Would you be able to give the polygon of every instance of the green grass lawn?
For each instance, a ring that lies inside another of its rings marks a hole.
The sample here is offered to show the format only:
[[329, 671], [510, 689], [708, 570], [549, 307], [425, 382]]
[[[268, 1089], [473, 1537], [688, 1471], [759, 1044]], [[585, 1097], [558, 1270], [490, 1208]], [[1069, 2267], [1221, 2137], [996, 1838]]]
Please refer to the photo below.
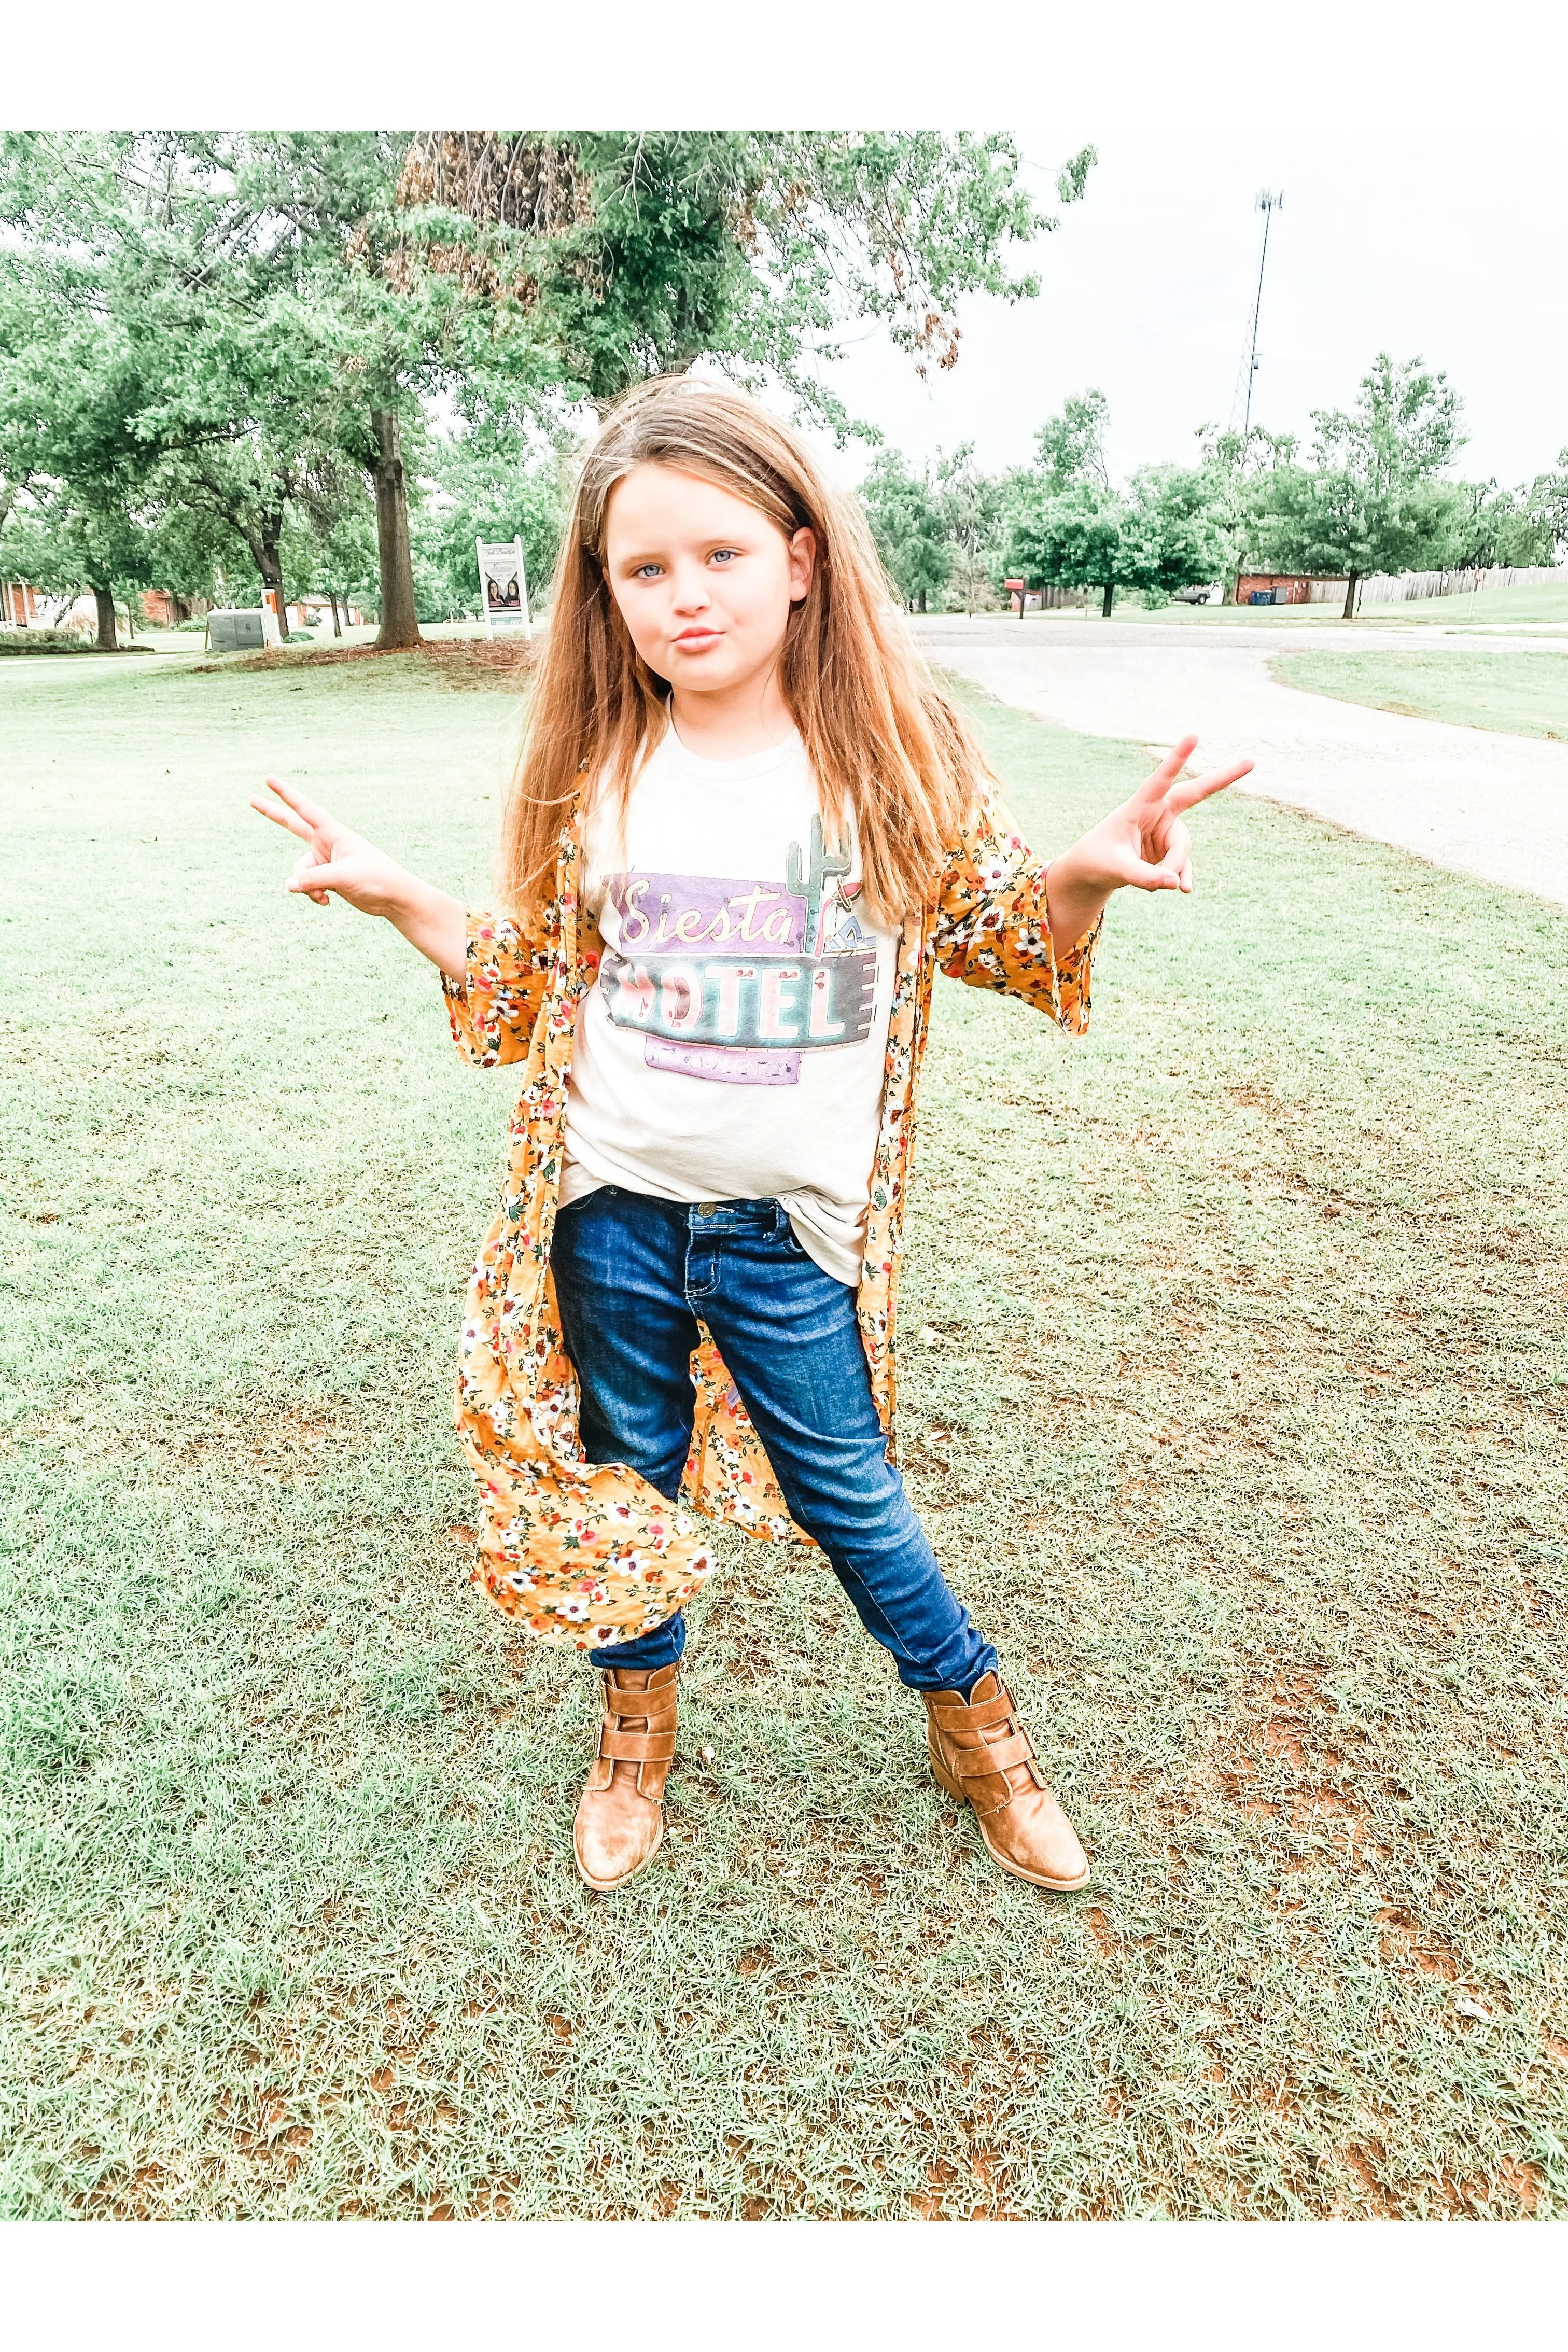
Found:
[[1282, 684], [1385, 710], [1469, 726], [1568, 742], [1568, 649], [1500, 647], [1473, 644], [1421, 650], [1335, 648], [1279, 656], [1269, 667]]
[[[0, 1487], [0, 2208], [16, 2215], [1558, 2215], [1568, 2211], [1568, 2001], [1564, 1989], [1568, 1060], [1568, 917], [1249, 799], [1202, 813], [1198, 899], [1116, 905], [1100, 961], [1094, 1030], [1075, 1045], [1014, 1003], [943, 985], [924, 1109], [908, 1281], [902, 1432], [914, 1490], [954, 1581], [995, 1637], [1099, 1871], [1083, 1896], [1054, 1899], [996, 1874], [924, 1770], [921, 1717], [819, 1565], [738, 1538], [698, 1609], [665, 1851], [620, 1899], [579, 1886], [569, 1831], [596, 1702], [590, 1669], [520, 1642], [466, 1587], [470, 1491], [448, 1430], [459, 1286], [498, 1187], [510, 1080], [459, 1066], [428, 972], [388, 930], [284, 898], [288, 845], [243, 806], [265, 766], [290, 774], [437, 879], [482, 895], [515, 704], [393, 660], [200, 674], [172, 663], [18, 665], [3, 674], [6, 1217]], [[986, 708], [988, 742], [1033, 835], [1060, 844], [1142, 772], [1139, 753]]]
[[1367, 604], [1361, 608], [1361, 619], [1380, 623], [1384, 621], [1468, 629], [1550, 627], [1568, 627], [1568, 572], [1562, 583], [1539, 583], [1388, 605]]
[[[1309, 628], [1351, 635], [1370, 626], [1432, 626], [1476, 631], [1568, 627], [1568, 566], [1562, 584], [1547, 583], [1478, 592], [1470, 595], [1426, 598], [1405, 604], [1362, 604], [1353, 624], [1342, 622], [1342, 593], [1331, 602], [1286, 606], [1189, 605], [1175, 602], [1146, 611], [1134, 592], [1118, 593], [1115, 620], [1171, 625], [1268, 630]], [[1100, 615], [1098, 601], [1060, 616], [1078, 620]], [[1057, 614], [1028, 615], [1049, 625]]]

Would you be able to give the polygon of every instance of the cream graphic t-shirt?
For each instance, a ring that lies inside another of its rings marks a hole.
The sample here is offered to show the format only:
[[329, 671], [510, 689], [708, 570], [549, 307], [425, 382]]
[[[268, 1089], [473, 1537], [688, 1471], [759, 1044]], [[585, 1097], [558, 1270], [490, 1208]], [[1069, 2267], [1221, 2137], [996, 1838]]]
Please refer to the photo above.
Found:
[[599, 974], [579, 1008], [566, 1111], [563, 1203], [607, 1183], [680, 1202], [774, 1197], [785, 1207], [801, 1246], [837, 1280], [857, 1284], [879, 1116], [897, 935], [875, 929], [860, 910], [859, 857], [853, 835], [832, 849], [825, 842], [814, 776], [798, 736], [749, 759], [718, 761], [693, 755], [670, 730], [642, 765], [629, 803], [624, 845], [614, 814], [599, 813], [587, 827], [584, 898], [597, 917], [605, 948]]

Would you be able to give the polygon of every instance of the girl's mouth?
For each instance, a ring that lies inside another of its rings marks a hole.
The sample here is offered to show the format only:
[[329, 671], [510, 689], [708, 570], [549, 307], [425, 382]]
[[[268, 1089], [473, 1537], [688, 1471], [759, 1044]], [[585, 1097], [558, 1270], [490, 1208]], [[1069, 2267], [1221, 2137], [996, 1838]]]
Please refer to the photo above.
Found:
[[688, 652], [700, 651], [719, 642], [722, 633], [710, 629], [694, 629], [683, 633], [674, 640], [677, 646]]

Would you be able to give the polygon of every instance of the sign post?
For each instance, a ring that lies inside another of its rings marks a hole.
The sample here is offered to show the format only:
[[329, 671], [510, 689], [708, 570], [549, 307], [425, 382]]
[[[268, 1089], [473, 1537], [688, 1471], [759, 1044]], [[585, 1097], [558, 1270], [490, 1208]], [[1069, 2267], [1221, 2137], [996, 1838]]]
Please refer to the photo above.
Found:
[[1008, 579], [1004, 582], [1004, 586], [1010, 599], [1016, 594], [1018, 601], [1018, 614], [1021, 620], [1025, 614], [1026, 593], [1026, 584], [1024, 579]]
[[262, 631], [264, 646], [268, 649], [279, 646], [283, 640], [284, 629], [279, 611], [279, 593], [273, 588], [263, 588], [261, 598]]
[[521, 536], [510, 543], [492, 543], [476, 540], [476, 547], [481, 603], [488, 635], [519, 634], [531, 638], [531, 632]]

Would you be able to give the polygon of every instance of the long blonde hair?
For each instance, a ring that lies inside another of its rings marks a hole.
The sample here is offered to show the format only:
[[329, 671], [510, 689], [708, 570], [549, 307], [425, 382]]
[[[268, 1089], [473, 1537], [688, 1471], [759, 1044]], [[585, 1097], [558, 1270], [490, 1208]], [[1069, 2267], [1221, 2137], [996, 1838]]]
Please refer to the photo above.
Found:
[[808, 593], [789, 614], [779, 683], [816, 776], [825, 828], [835, 832], [853, 812], [868, 912], [890, 921], [929, 899], [988, 771], [965, 725], [933, 685], [890, 604], [890, 591], [857, 502], [828, 488], [800, 439], [754, 401], [726, 386], [689, 377], [659, 377], [636, 388], [609, 413], [583, 468], [556, 567], [549, 633], [502, 830], [502, 887], [519, 913], [536, 913], [552, 881], [563, 824], [574, 800], [609, 798], [623, 824], [640, 751], [660, 740], [668, 723], [668, 686], [637, 656], [605, 576], [605, 516], [611, 490], [638, 464], [656, 463], [713, 481], [768, 516], [787, 537], [805, 527], [816, 535], [816, 555]]

